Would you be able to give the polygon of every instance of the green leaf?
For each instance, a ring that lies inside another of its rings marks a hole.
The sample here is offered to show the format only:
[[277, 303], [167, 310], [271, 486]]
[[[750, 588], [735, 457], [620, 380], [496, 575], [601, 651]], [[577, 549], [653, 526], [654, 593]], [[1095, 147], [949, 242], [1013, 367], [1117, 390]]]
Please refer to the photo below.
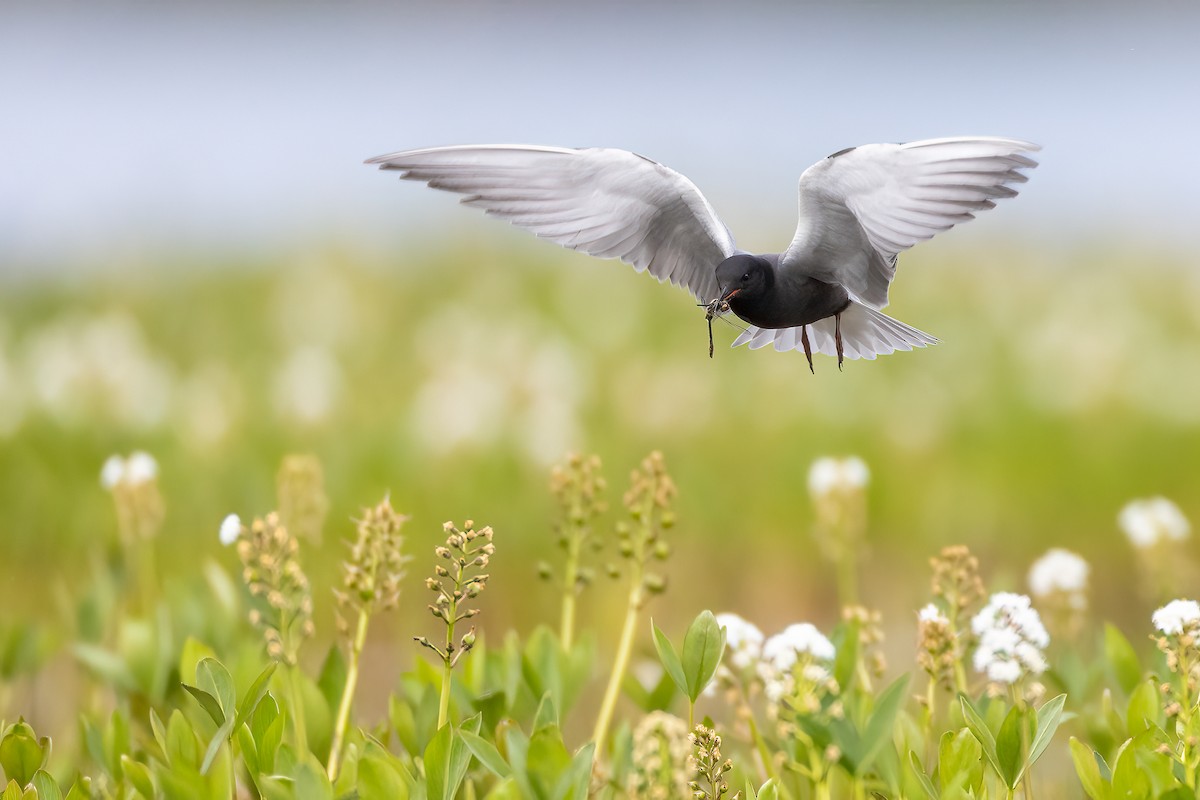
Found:
[[960, 705], [966, 725], [981, 746], [988, 761], [999, 776], [1004, 775], [997, 757], [995, 738], [987, 724], [978, 713], [965, 695], [959, 694]]
[[9, 728], [0, 742], [0, 763], [3, 767], [5, 774], [10, 780], [14, 780], [22, 787], [28, 785], [37, 771], [42, 767], [47, 754], [37, 738], [33, 728], [23, 721], [19, 721]]
[[1139, 798], [1148, 797], [1150, 793], [1149, 780], [1135, 760], [1138, 747], [1148, 732], [1128, 740], [1118, 749], [1112, 769], [1112, 797], [1117, 798]]
[[36, 793], [36, 800], [63, 800], [63, 794], [56, 780], [44, 770], [40, 769], [34, 773], [31, 784]]
[[460, 728], [459, 734], [465, 745], [480, 763], [497, 777], [505, 778], [512, 774], [511, 768], [501, 755], [495, 745], [477, 734]]
[[549, 692], [542, 697], [535, 714], [533, 725], [535, 731], [548, 725], [558, 725], [558, 714], [554, 702]]
[[1019, 708], [1014, 705], [1007, 714], [996, 737], [996, 754], [1000, 777], [1009, 788], [1016, 788], [1017, 778], [1022, 769], [1022, 730], [1024, 726], [1024, 716]]
[[187, 766], [196, 769], [200, 758], [199, 749], [195, 734], [180, 709], [175, 709], [170, 716], [167, 728], [167, 750], [165, 754], [171, 767], [176, 770], [181, 766]]
[[166, 757], [167, 749], [167, 742], [166, 729], [159, 716], [152, 706], [149, 711], [149, 715], [151, 727], [154, 738], [160, 749], [164, 758]]
[[589, 742], [578, 750], [572, 759], [569, 766], [563, 773], [553, 795], [554, 800], [587, 800], [590, 781], [592, 773], [595, 743]]
[[939, 795], [931, 780], [925, 771], [916, 752], [910, 749], [908, 753], [909, 766], [919, 785], [924, 792], [928, 800], [938, 800]]
[[294, 792], [295, 800], [333, 800], [333, 791], [332, 786], [324, 770], [318, 762], [310, 755], [297, 765], [294, 781]]
[[1130, 695], [1126, 717], [1126, 725], [1128, 732], [1131, 736], [1136, 735], [1153, 726], [1158, 726], [1162, 709], [1159, 693], [1153, 677], [1139, 683]]
[[855, 620], [851, 620], [840, 626], [837, 632], [836, 653], [833, 669], [833, 676], [843, 694], [848, 693], [856, 678], [856, 674], [859, 649], [859, 623]]
[[982, 752], [980, 743], [968, 728], [962, 728], [955, 732], [946, 731], [940, 738], [938, 756], [938, 779], [943, 788], [955, 785], [964, 786], [975, 786], [982, 778], [982, 768], [980, 764]]
[[148, 767], [127, 755], [121, 755], [121, 764], [123, 773], [141, 796], [147, 800], [155, 800], [156, 795], [152, 776]]
[[385, 758], [373, 753], [367, 753], [359, 760], [358, 771], [358, 795], [363, 798], [388, 798], [388, 800], [408, 800], [410, 792], [400, 773]]
[[260, 702], [269, 690], [271, 679], [279, 663], [272, 661], [257, 677], [241, 700], [236, 713], [236, 725], [240, 725], [252, 716]]
[[1143, 674], [1136, 652], [1124, 635], [1113, 625], [1106, 623], [1104, 637], [1105, 659], [1112, 672], [1114, 677], [1125, 693], [1130, 694], [1141, 681]]
[[554, 798], [562, 775], [571, 763], [571, 757], [562, 740], [561, 732], [557, 726], [551, 725], [536, 730], [529, 738], [527, 769], [528, 776], [537, 797]]
[[233, 732], [235, 719], [231, 715], [218, 729], [210, 742], [203, 759], [200, 768], [201, 774], [207, 774], [222, 745], [226, 744]]
[[513, 724], [504, 730], [504, 740], [508, 763], [512, 766], [513, 776], [519, 787], [523, 798], [535, 798], [539, 796], [534, 792], [527, 770], [530, 740], [517, 725]]
[[758, 800], [778, 800], [779, 793], [778, 786], [773, 778], [767, 780], [759, 789], [756, 795]]
[[705, 610], [698, 615], [689, 627], [685, 635], [681, 663], [682, 670], [686, 683], [685, 693], [694, 704], [711, 680], [722, 658], [726, 642], [726, 631], [719, 624], [711, 611]]
[[424, 762], [430, 800], [453, 800], [466, 773], [471, 757], [471, 753], [456, 733], [452, 725], [447, 724], [438, 730], [426, 748], [424, 755]]
[[1090, 747], [1084, 744], [1072, 736], [1069, 741], [1072, 759], [1078, 777], [1085, 791], [1092, 800], [1109, 800], [1111, 793], [1109, 785], [1101, 776], [1098, 764]]
[[91, 792], [91, 778], [80, 775], [67, 793], [66, 800], [88, 800], [92, 797]]
[[4, 791], [0, 796], [0, 800], [22, 800], [23, 796], [23, 792], [21, 788], [15, 780], [10, 780]]
[[228, 671], [216, 658], [206, 657], [199, 662], [196, 669], [196, 675], [197, 687], [203, 690], [216, 698], [223, 713], [223, 717], [233, 717], [236, 713], [236, 691], [233, 680]]
[[909, 679], [905, 673], [880, 694], [863, 735], [858, 763], [855, 769], [855, 775], [861, 775], [867, 769], [885, 743], [891, 741], [896, 716], [904, 702], [904, 695]]
[[1066, 698], [1066, 694], [1060, 694], [1044, 704], [1037, 710], [1037, 730], [1030, 745], [1029, 754], [1015, 780], [1019, 782], [1025, 772], [1033, 765], [1047, 748], [1062, 720], [1062, 714]]
[[219, 700], [212, 694], [198, 687], [185, 684], [181, 684], [184, 689], [193, 697], [194, 697], [205, 711], [213, 720], [216, 725], [221, 726], [225, 721], [225, 715], [221, 707]]
[[654, 644], [660, 660], [665, 670], [681, 693], [688, 696], [688, 685], [681, 661], [674, 647], [667, 636], [661, 631], [651, 619]]

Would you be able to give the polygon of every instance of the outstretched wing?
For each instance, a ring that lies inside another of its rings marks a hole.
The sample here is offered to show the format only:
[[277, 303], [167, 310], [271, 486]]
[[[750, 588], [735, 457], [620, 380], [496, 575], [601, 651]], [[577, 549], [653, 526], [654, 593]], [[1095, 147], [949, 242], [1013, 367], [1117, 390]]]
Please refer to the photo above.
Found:
[[888, 289], [895, 272], [897, 254], [994, 206], [996, 200], [1017, 195], [1012, 185], [1028, 180], [1019, 170], [1033, 168], [1038, 163], [1022, 154], [1040, 149], [1038, 145], [1019, 140], [989, 137], [959, 137], [918, 141], [905, 144], [872, 144], [841, 151], [805, 170], [799, 181], [799, 221], [794, 239], [780, 261], [783, 269], [795, 269], [822, 280], [841, 284], [857, 298], [876, 309], [886, 306]]
[[716, 266], [735, 251], [733, 237], [695, 185], [684, 176], [660, 164], [625, 150], [596, 148], [576, 149], [523, 145], [468, 145], [404, 151], [369, 159], [366, 163], [398, 171], [402, 178], [426, 182], [431, 187], [465, 195], [463, 202], [561, 245], [603, 258], [619, 258], [665, 282], [683, 286], [703, 302], [717, 297]]

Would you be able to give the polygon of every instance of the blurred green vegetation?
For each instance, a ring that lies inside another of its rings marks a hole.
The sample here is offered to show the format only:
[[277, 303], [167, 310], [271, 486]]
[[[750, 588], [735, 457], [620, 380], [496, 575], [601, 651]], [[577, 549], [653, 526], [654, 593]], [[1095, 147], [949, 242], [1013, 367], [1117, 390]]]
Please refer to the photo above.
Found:
[[[106, 456], [141, 449], [157, 457], [168, 518], [158, 544], [161, 569], [184, 584], [210, 556], [232, 570], [237, 558], [217, 543], [217, 527], [228, 512], [250, 517], [273, 508], [278, 463], [289, 453], [313, 453], [322, 461], [331, 507], [323, 544], [303, 555], [316, 587], [332, 585], [356, 511], [390, 492], [394, 506], [414, 518], [408, 529], [414, 575], [424, 572], [445, 519], [473, 518], [495, 528], [499, 559], [483, 629], [528, 628], [544, 620], [553, 593], [535, 581], [537, 560], [554, 545], [547, 467], [569, 450], [598, 453], [614, 488], [647, 451], [661, 449], [680, 490], [668, 592], [650, 610], [663, 626], [678, 628], [703, 608], [738, 611], [770, 631], [803, 618], [827, 625], [838, 617], [833, 576], [813, 545], [806, 473], [815, 457], [856, 453], [870, 465], [868, 554], [862, 566], [863, 600], [883, 610], [893, 651], [912, 655], [913, 614], [928, 596], [928, 557], [947, 544], [966, 543], [980, 556], [990, 589], [1022, 589], [1029, 562], [1053, 545], [1073, 548], [1093, 564], [1093, 614], [1142, 629], [1154, 599], [1137, 594], [1116, 513], [1131, 498], [1162, 493], [1200, 519], [1200, 324], [1194, 307], [1200, 276], [1184, 255], [1096, 245], [1049, 250], [1013, 242], [964, 250], [936, 243], [903, 258], [890, 314], [942, 339], [937, 348], [837, 366], [821, 356], [811, 376], [801, 354], [725, 349], [737, 331], [718, 325], [718, 350], [710, 362], [703, 314], [686, 294], [628, 270], [536, 243], [518, 246], [498, 237], [381, 256], [342, 250], [191, 268], [172, 263], [7, 285], [0, 302], [0, 577], [8, 588], [0, 622], [62, 626], [63, 610], [53, 598], [88, 580], [89, 564], [117, 546], [112, 501], [97, 479]], [[417, 586], [407, 585], [400, 612], [379, 627], [404, 647], [427, 618]], [[615, 635], [621, 587], [602, 583], [579, 612]], [[331, 602], [318, 596], [318, 636], [333, 637]]]

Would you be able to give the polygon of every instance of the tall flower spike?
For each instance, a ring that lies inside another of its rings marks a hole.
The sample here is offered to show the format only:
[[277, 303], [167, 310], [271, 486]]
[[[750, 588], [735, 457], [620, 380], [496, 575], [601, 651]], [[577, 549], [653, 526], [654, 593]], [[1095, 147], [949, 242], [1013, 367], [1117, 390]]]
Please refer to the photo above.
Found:
[[282, 524], [277, 513], [273, 512], [264, 517], [255, 519], [237, 541], [237, 551], [243, 565], [243, 580], [256, 603], [251, 612], [251, 621], [262, 630], [266, 643], [268, 656], [285, 664], [294, 665], [302, 642], [314, 633], [312, 618], [313, 606], [309, 582], [298, 560], [299, 547], [296, 540]]
[[661, 453], [654, 450], [631, 474], [630, 488], [622, 498], [630, 516], [630, 522], [618, 525], [619, 551], [629, 564], [630, 587], [624, 624], [613, 667], [593, 732], [593, 739], [601, 749], [605, 746], [608, 730], [628, 665], [640, 611], [650, 596], [665, 591], [665, 578], [646, 569], [651, 559], [662, 561], [670, 555], [670, 549], [662, 537], [663, 532], [674, 525], [674, 515], [671, 506], [676, 490]]
[[[398, 603], [405, 563], [409, 560], [401, 551], [403, 540], [401, 530], [408, 518], [395, 512], [386, 496], [377, 506], [364, 510], [357, 524], [357, 537], [350, 546], [350, 556], [343, 564], [343, 585], [340, 591], [336, 590], [339, 631], [350, 637], [350, 654], [347, 675], [337, 713], [327, 769], [330, 780], [336, 780], [346, 728], [359, 674], [359, 668], [370, 618], [374, 613], [394, 608]], [[350, 617], [357, 618], [351, 635]]]
[[433, 576], [426, 580], [426, 587], [436, 595], [436, 600], [427, 607], [433, 615], [442, 620], [446, 630], [444, 643], [440, 646], [423, 637], [413, 637], [419, 644], [433, 651], [443, 663], [443, 678], [440, 697], [438, 728], [447, 723], [449, 714], [449, 702], [452, 670], [462, 656], [469, 652], [476, 640], [474, 626], [456, 642], [456, 625], [479, 614], [479, 609], [466, 607], [469, 601], [473, 601], [486, 587], [490, 574], [484, 572], [495, 552], [494, 535], [490, 526], [475, 531], [474, 521], [466, 520], [461, 530], [452, 522], [443, 523], [443, 531], [447, 534], [445, 545], [434, 549], [438, 559]]
[[[573, 643], [576, 597], [591, 582], [594, 572], [581, 564], [584, 547], [592, 532], [592, 521], [607, 508], [603, 497], [607, 484], [600, 474], [601, 460], [596, 456], [584, 456], [570, 454], [565, 465], [555, 466], [551, 473], [550, 487], [561, 508], [561, 518], [555, 529], [559, 544], [566, 553], [561, 577], [562, 605], [560, 641], [564, 650], [569, 651]], [[544, 562], [537, 567], [542, 578], [552, 579], [556, 576], [554, 568]]]
[[[720, 750], [721, 738], [715, 731], [703, 725], [697, 725], [688, 738], [693, 748], [689, 763], [695, 775], [695, 779], [689, 783], [690, 796], [699, 800], [719, 800], [727, 795], [729, 787], [725, 776], [733, 769], [732, 759], [723, 758]], [[741, 791], [732, 794], [731, 800], [741, 800]]]
[[300, 564], [298, 542], [281, 522], [276, 512], [271, 512], [264, 518], [255, 519], [237, 538], [237, 551], [243, 566], [243, 579], [253, 599], [250, 621], [263, 632], [268, 657], [285, 665], [290, 696], [291, 717], [296, 746], [301, 749], [308, 747], [298, 655], [302, 642], [314, 634], [313, 605], [309, 581]]

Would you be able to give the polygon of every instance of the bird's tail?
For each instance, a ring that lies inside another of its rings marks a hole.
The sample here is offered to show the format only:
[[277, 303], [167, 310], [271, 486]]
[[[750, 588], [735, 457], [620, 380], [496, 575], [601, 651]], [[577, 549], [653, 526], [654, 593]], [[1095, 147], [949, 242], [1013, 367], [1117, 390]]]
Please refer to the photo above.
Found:
[[[899, 350], [905, 351], [938, 343], [936, 338], [885, 315], [858, 302], [853, 301], [841, 315], [841, 331], [845, 358], [874, 360], [876, 356], [889, 354]], [[771, 345], [778, 351], [796, 350], [803, 351], [800, 328], [766, 329], [750, 326], [732, 343], [734, 347], [749, 343], [751, 350]], [[835, 332], [835, 321], [832, 316], [807, 326], [811, 351], [836, 357]]]

